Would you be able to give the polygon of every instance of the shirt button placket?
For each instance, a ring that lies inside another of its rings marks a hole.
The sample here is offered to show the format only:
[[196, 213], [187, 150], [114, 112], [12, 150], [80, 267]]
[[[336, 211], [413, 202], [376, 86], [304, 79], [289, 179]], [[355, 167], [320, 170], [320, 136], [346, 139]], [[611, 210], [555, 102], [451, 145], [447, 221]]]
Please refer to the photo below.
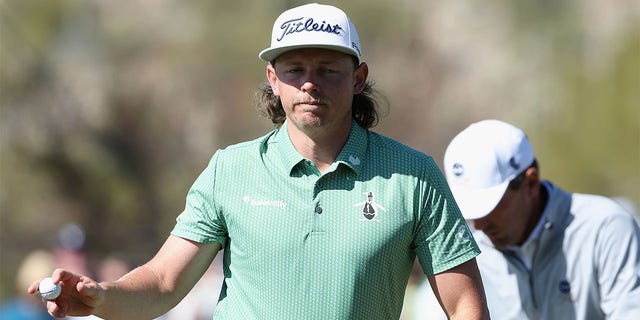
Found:
[[[323, 183], [319, 180], [315, 182], [315, 194], [317, 195], [321, 192], [323, 187]], [[316, 203], [315, 210], [314, 208], [315, 213], [320, 214], [322, 214], [323, 210], [319, 203]]]

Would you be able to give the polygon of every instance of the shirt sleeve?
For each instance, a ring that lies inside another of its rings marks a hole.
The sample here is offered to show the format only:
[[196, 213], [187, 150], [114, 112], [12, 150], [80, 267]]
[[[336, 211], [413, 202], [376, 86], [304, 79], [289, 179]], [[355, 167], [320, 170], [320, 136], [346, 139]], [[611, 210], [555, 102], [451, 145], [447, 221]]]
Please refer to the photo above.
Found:
[[599, 276], [598, 280], [601, 297], [601, 308], [608, 319], [631, 319], [640, 315], [640, 232], [637, 222], [624, 211], [623, 214], [613, 215], [602, 224], [599, 230], [598, 240], [596, 247], [595, 257]]
[[430, 275], [439, 273], [448, 270], [465, 262], [477, 256], [480, 251], [456, 203], [443, 175], [433, 160], [430, 157], [426, 167], [427, 173], [426, 185], [422, 196], [423, 206], [421, 218], [414, 242], [417, 256], [425, 274]]
[[216, 168], [220, 152], [218, 151], [212, 158], [209, 164], [196, 180], [188, 192], [186, 198], [186, 203], [185, 210], [176, 218], [176, 224], [171, 232], [172, 235], [202, 243], [209, 243], [218, 242], [224, 247], [227, 237], [227, 230], [223, 215], [219, 211], [216, 205], [215, 197], [216, 177]]

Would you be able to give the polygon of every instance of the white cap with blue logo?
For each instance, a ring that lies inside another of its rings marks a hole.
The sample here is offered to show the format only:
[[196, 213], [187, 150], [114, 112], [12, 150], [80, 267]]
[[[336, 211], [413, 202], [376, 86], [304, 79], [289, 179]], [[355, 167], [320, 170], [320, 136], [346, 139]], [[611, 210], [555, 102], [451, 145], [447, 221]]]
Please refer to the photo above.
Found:
[[324, 48], [339, 51], [356, 57], [359, 63], [361, 60], [360, 45], [358, 36], [355, 27], [343, 10], [332, 6], [312, 3], [290, 9], [284, 12], [278, 17], [273, 26], [271, 41], [271, 46], [259, 52], [259, 58], [269, 63], [287, 51], [303, 48]]
[[473, 220], [481, 218], [487, 215], [497, 206], [511, 181], [533, 163], [535, 155], [532, 148], [524, 133], [513, 125], [497, 120], [484, 120], [472, 124], [455, 136], [445, 151], [444, 164], [447, 180], [457, 203], [465, 219]]

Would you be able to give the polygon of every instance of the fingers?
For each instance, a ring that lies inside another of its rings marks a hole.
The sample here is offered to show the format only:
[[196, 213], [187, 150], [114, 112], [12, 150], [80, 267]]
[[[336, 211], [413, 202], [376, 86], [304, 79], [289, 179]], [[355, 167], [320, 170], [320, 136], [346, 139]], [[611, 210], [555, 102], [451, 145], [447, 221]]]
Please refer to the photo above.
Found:
[[[57, 318], [62, 318], [67, 316], [68, 312], [72, 309], [77, 311], [78, 307], [83, 305], [86, 299], [82, 296], [88, 293], [90, 296], [97, 296], [96, 290], [87, 290], [86, 285], [83, 281], [89, 284], [96, 282], [88, 278], [63, 269], [55, 269], [51, 276], [54, 284], [58, 284], [62, 286], [62, 291], [56, 299], [50, 300], [43, 300], [46, 309], [49, 314]], [[31, 284], [27, 289], [27, 293], [32, 294], [38, 293], [38, 289], [40, 284], [43, 279], [38, 279]], [[90, 300], [95, 298], [89, 297]]]
[[67, 315], [65, 311], [59, 304], [54, 301], [45, 301], [45, 306], [47, 310], [48, 313], [52, 316], [58, 318], [63, 318]]
[[29, 294], [33, 294], [37, 292], [39, 286], [40, 280], [35, 280], [27, 289], [27, 293]]
[[[57, 284], [71, 280], [75, 277], [79, 278], [80, 276], [73, 273], [69, 271], [62, 269], [56, 269], [52, 274], [51, 278], [52, 278], [54, 284]], [[31, 284], [27, 289], [27, 293], [32, 294], [37, 293], [39, 285], [42, 279], [38, 279]]]
[[101, 289], [97, 283], [91, 279], [87, 277], [81, 277], [79, 282], [76, 285], [76, 290], [82, 295], [88, 298], [94, 299], [98, 297], [100, 289]]
[[[54, 284], [59, 284], [62, 288], [60, 295], [56, 298], [52, 300], [43, 300], [46, 309], [49, 314], [57, 318], [64, 318], [70, 314], [75, 315], [91, 315], [95, 310], [96, 306], [100, 304], [104, 298], [104, 294], [100, 285], [95, 281], [89, 277], [80, 275], [64, 269], [55, 269], [51, 277]], [[42, 278], [33, 282], [27, 289], [27, 293], [32, 294], [38, 293], [38, 289]]]
[[57, 268], [59, 269], [54, 270], [54, 271], [52, 275], [53, 282], [56, 284], [60, 282], [68, 282], [66, 281], [77, 279], [74, 281], [78, 281], [78, 280], [81, 276], [70, 271], [63, 269]]

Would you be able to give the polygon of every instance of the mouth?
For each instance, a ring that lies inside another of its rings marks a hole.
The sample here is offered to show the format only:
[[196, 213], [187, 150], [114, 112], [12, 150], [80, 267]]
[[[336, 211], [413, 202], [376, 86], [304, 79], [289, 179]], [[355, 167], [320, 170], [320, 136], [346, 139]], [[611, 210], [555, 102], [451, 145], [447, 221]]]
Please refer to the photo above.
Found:
[[293, 105], [295, 106], [300, 105], [307, 105], [314, 106], [327, 105], [327, 103], [325, 99], [321, 98], [311, 99], [307, 98], [305, 99], [297, 99], [293, 101]]
[[317, 106], [322, 104], [316, 101], [307, 101], [303, 102], [295, 103], [294, 105], [302, 105]]

